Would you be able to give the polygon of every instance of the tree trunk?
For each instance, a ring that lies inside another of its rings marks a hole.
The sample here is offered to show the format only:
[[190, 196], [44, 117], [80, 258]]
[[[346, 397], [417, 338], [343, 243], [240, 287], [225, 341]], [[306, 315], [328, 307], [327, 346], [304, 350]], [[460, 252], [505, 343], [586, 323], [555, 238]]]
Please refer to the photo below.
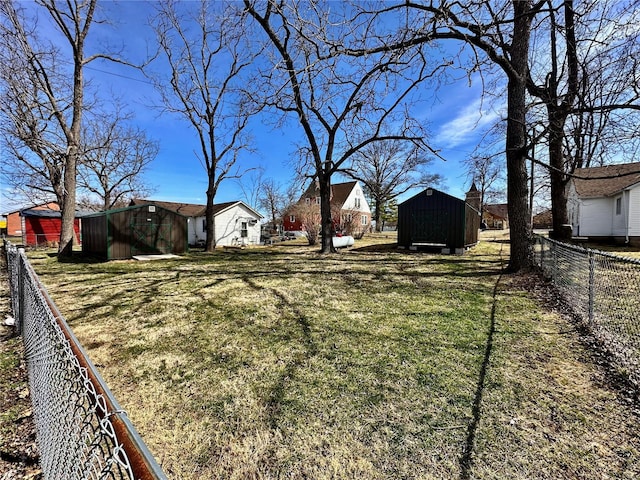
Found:
[[63, 202], [61, 206], [61, 231], [57, 259], [72, 257], [75, 232], [74, 226], [75, 220], [76, 201], [77, 167], [84, 102], [83, 63], [82, 65], [83, 43], [80, 41], [74, 56], [73, 111], [71, 125], [66, 133], [67, 149], [67, 155], [64, 172], [64, 183]]
[[376, 232], [380, 232], [382, 231], [381, 212], [381, 208], [382, 206], [380, 201], [377, 197], [375, 200], [374, 208], [375, 212]]
[[333, 233], [333, 222], [331, 208], [331, 191], [330, 174], [325, 173], [318, 178], [319, 184], [321, 204], [321, 253], [330, 253], [334, 250], [332, 241]]
[[74, 225], [75, 221], [76, 197], [76, 174], [77, 152], [77, 146], [70, 147], [64, 173], [64, 186], [63, 201], [60, 206], [61, 210], [61, 229], [60, 240], [58, 248], [58, 258], [69, 258], [72, 254], [75, 235]]
[[530, 11], [530, 0], [513, 0], [514, 12], [514, 23], [513, 38], [510, 51], [513, 70], [509, 75], [508, 84], [508, 105], [506, 145], [508, 211], [510, 227], [510, 260], [507, 271], [514, 272], [531, 268], [533, 264], [533, 254], [531, 242], [531, 227], [529, 219], [528, 193], [526, 161], [527, 157], [526, 98], [526, 82], [528, 74], [528, 56], [531, 22]]
[[207, 199], [206, 202], [205, 216], [206, 228], [205, 251], [208, 252], [213, 252], [216, 246], [215, 231], [214, 199], [215, 197], [215, 180], [210, 172], [208, 178], [208, 186], [206, 194]]
[[551, 167], [550, 172], [553, 229], [550, 235], [553, 238], [562, 241], [570, 240], [572, 232], [570, 228], [566, 227], [568, 220], [566, 187], [564, 154], [563, 149], [564, 127], [567, 116], [548, 105], [549, 127], [549, 162]]

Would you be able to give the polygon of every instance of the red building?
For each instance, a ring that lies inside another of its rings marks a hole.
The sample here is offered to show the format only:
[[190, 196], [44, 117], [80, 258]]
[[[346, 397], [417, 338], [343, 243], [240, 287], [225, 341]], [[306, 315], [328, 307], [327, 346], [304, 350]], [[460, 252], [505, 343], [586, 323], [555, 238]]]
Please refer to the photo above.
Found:
[[[29, 246], [36, 246], [53, 245], [58, 243], [60, 239], [61, 227], [61, 212], [52, 210], [39, 210], [27, 209], [20, 212], [23, 220], [23, 227], [22, 232], [23, 244]], [[80, 222], [78, 218], [74, 218], [74, 228], [75, 236], [74, 243], [80, 244]]]
[[[59, 241], [61, 229], [61, 215], [59, 207], [56, 202], [51, 202], [15, 211], [7, 214], [7, 235], [12, 236], [21, 237], [23, 244], [28, 246], [49, 245], [55, 244]], [[80, 221], [76, 218], [74, 222], [75, 238], [76, 243], [80, 243]]]
[[[357, 236], [370, 229], [371, 225], [371, 211], [358, 181], [352, 181], [332, 185], [330, 199], [334, 228], [347, 234]], [[298, 202], [284, 215], [283, 224], [285, 231], [305, 231], [309, 224], [320, 225], [320, 198], [319, 187], [313, 182], [300, 198]], [[307, 221], [310, 216], [318, 217], [313, 221]]]

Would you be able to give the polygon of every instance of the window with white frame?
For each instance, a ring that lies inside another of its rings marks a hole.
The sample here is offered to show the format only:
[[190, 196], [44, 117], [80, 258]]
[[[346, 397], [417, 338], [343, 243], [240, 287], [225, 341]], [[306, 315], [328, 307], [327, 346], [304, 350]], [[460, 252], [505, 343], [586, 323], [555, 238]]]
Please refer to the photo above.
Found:
[[622, 212], [622, 197], [618, 197], [616, 200], [616, 215], [620, 215]]
[[363, 225], [367, 225], [368, 223], [368, 217], [366, 215], [362, 215], [361, 218], [361, 224]]
[[308, 206], [311, 202], [311, 198], [305, 198], [305, 202]]
[[206, 219], [203, 219], [202, 222], [202, 232], [206, 232]]
[[355, 208], [359, 208], [361, 207], [361, 203], [360, 198], [356, 197], [354, 200]]
[[241, 237], [245, 238], [248, 237], [248, 223], [246, 222], [241, 222]]
[[318, 197], [316, 197], [316, 204], [319, 205], [321, 204], [321, 199], [318, 195]]
[[295, 215], [290, 215], [289, 217], [289, 221], [292, 223], [293, 223], [297, 220], [296, 219]]

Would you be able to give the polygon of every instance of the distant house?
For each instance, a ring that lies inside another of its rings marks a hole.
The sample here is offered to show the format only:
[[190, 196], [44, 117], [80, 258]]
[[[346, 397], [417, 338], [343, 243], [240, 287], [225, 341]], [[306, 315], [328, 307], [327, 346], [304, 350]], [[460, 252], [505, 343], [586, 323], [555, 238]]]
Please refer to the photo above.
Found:
[[533, 216], [533, 229], [551, 229], [553, 225], [553, 221], [552, 210], [548, 209]]
[[444, 253], [462, 253], [466, 247], [474, 246], [478, 240], [478, 231], [480, 226], [479, 195], [477, 190], [473, 184], [464, 201], [433, 188], [428, 188], [398, 205], [398, 247], [414, 250], [423, 248], [438, 249]]
[[[62, 223], [60, 208], [56, 202], [48, 202], [8, 213], [7, 216], [7, 235], [21, 237], [23, 245], [34, 246], [53, 245], [59, 243]], [[80, 222], [78, 218], [74, 219], [75, 243], [80, 243]]]
[[[241, 201], [214, 204], [215, 234], [216, 246], [246, 245], [259, 244], [261, 232], [260, 220], [264, 217]], [[206, 205], [172, 202], [168, 202], [140, 199], [133, 199], [129, 205], [140, 205], [152, 203], [187, 217], [188, 245], [203, 245], [206, 239]]]
[[482, 211], [482, 218], [489, 229], [509, 229], [508, 210], [508, 204], [484, 204]]
[[572, 226], [573, 236], [585, 237], [597, 241], [612, 241], [640, 246], [640, 162], [622, 164], [599, 167], [576, 169], [567, 187], [567, 207], [569, 220]]
[[109, 260], [128, 259], [138, 255], [157, 254], [177, 254], [186, 252], [188, 248], [187, 241], [187, 218], [181, 215], [155, 204], [148, 203], [142, 205], [138, 205], [85, 215], [82, 219], [83, 227], [83, 252]]
[[[350, 235], [359, 236], [371, 228], [371, 211], [358, 180], [331, 185], [330, 201], [331, 205], [334, 229]], [[320, 213], [320, 193], [318, 184], [313, 182], [302, 195], [295, 206], [285, 213], [283, 223], [285, 231], [299, 232], [304, 230], [303, 222], [299, 215], [300, 207], [308, 207]]]

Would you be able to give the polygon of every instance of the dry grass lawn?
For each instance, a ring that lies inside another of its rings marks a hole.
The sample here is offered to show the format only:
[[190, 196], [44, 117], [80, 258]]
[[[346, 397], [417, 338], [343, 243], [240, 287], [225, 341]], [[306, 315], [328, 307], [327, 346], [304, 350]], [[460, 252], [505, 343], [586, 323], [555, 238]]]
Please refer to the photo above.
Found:
[[235, 252], [191, 253], [179, 259], [153, 262], [60, 263], [39, 251], [30, 255], [36, 271], [170, 479], [226, 478], [231, 479], [558, 479], [638, 478], [640, 474], [640, 413], [623, 391], [612, 389], [602, 369], [595, 365], [571, 323], [545, 306], [543, 300], [526, 291], [529, 278], [500, 274], [509, 246], [498, 242], [484, 242], [463, 256], [397, 252], [390, 237], [360, 240], [352, 250], [325, 257], [296, 242]]

